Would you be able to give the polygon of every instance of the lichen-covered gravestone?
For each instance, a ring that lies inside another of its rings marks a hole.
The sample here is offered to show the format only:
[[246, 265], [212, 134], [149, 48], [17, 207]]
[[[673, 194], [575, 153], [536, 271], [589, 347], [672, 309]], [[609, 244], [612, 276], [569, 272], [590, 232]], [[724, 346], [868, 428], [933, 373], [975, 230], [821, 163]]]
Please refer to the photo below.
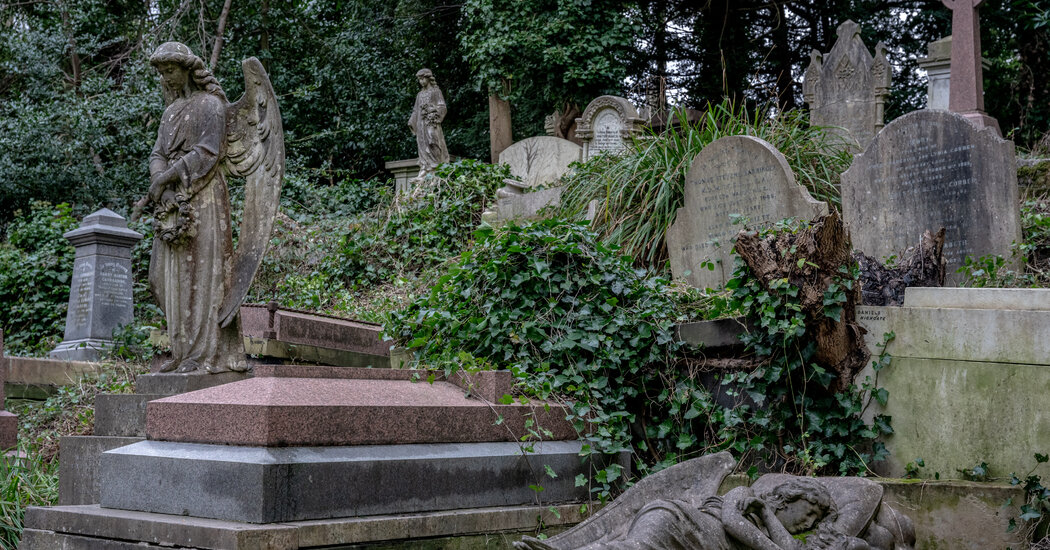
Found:
[[133, 321], [133, 282], [131, 260], [131, 248], [144, 236], [128, 228], [125, 219], [109, 209], [104, 208], [85, 217], [79, 228], [68, 232], [64, 236], [76, 249], [65, 328], [64, 339], [49, 355], [57, 359], [93, 361], [98, 359], [100, 351], [111, 346], [114, 329]]
[[805, 101], [810, 107], [812, 125], [839, 127], [846, 131], [832, 130], [858, 150], [863, 150], [883, 125], [883, 105], [889, 89], [892, 72], [885, 56], [885, 45], [880, 42], [876, 47], [876, 56], [872, 56], [860, 37], [860, 28], [856, 23], [847, 20], [837, 28], [838, 39], [829, 53], [822, 55], [815, 49], [811, 54], [811, 62], [804, 75], [803, 92]]
[[640, 132], [644, 122], [640, 117], [635, 107], [625, 98], [614, 96], [601, 96], [592, 101], [577, 120], [576, 137], [583, 142], [583, 161], [599, 153], [617, 154], [623, 152], [632, 136]]
[[507, 185], [497, 191], [497, 202], [493, 209], [483, 214], [483, 219], [494, 221], [535, 218], [544, 207], [559, 204], [562, 189], [558, 187], [540, 188], [555, 183], [570, 170], [569, 164], [580, 161], [581, 147], [573, 142], [556, 137], [540, 136], [526, 139], [515, 143], [499, 154], [500, 163], [509, 166], [512, 178], [504, 180]]
[[728, 136], [712, 142], [696, 156], [686, 177], [684, 206], [678, 209], [675, 220], [667, 232], [667, 245], [673, 275], [698, 288], [718, 288], [732, 275], [733, 263], [731, 259], [732, 239], [742, 227], [733, 223], [736, 216], [742, 216], [750, 227], [767, 225], [786, 218], [813, 219], [827, 213], [827, 204], [812, 198], [804, 187], [797, 184], [785, 157], [770, 144], [760, 139], [748, 136]]
[[948, 284], [958, 284], [965, 278], [956, 272], [967, 256], [1000, 255], [1010, 261], [1012, 243], [1021, 240], [1019, 204], [1014, 146], [1012, 142], [999, 138], [994, 128], [979, 129], [960, 115], [945, 111], [924, 110], [910, 113], [897, 119], [882, 130], [864, 153], [856, 156], [849, 170], [842, 175], [842, 214], [850, 229], [855, 248], [879, 259], [898, 254], [917, 244], [924, 231], [946, 227], [944, 251]]

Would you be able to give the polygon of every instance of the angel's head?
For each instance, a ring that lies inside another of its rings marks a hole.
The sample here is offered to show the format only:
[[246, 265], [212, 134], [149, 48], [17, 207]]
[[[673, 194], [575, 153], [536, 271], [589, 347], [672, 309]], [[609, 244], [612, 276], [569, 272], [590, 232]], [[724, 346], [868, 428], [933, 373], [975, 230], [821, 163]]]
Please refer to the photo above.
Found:
[[835, 513], [833, 501], [827, 489], [817, 481], [811, 478], [797, 477], [776, 487], [767, 494], [762, 496], [763, 500], [772, 506], [776, 516], [790, 533], [795, 534], [810, 530], [819, 524], [821, 520]]
[[206, 68], [202, 60], [194, 54], [186, 45], [176, 42], [166, 42], [158, 47], [156, 51], [150, 56], [150, 63], [160, 72], [165, 99], [168, 105], [177, 98], [185, 96], [196, 90], [205, 91], [226, 100], [226, 96], [211, 71]]
[[430, 69], [425, 68], [420, 70], [416, 73], [416, 77], [421, 87], [425, 87], [431, 84], [436, 84], [434, 76]]

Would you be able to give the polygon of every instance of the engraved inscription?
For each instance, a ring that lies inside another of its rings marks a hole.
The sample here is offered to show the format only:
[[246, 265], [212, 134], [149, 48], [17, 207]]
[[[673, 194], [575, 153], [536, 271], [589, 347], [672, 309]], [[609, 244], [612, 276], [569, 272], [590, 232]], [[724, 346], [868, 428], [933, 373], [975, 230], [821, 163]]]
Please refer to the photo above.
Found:
[[613, 109], [606, 109], [601, 111], [595, 116], [594, 123], [594, 137], [590, 147], [593, 152], [604, 151], [602, 152], [617, 153], [623, 151], [625, 147], [622, 136], [623, 123], [620, 119], [619, 114]]
[[73, 296], [73, 314], [72, 318], [73, 324], [77, 329], [84, 329], [88, 328], [93, 292], [92, 286], [94, 270], [94, 265], [89, 261], [82, 261], [75, 268], [71, 287]]
[[103, 261], [99, 266], [97, 277], [97, 289], [100, 305], [104, 306], [124, 308], [133, 308], [133, 303], [130, 291], [132, 284], [130, 270], [119, 262]]
[[856, 312], [857, 320], [861, 322], [871, 322], [886, 321], [885, 312], [881, 309], [866, 307], [857, 307]]
[[908, 140], [906, 154], [881, 163], [872, 163], [867, 170], [875, 187], [892, 185], [893, 189], [887, 196], [892, 202], [906, 204], [925, 203], [930, 216], [928, 221], [929, 229], [935, 231], [942, 226], [946, 228], [946, 241], [944, 247], [944, 254], [949, 266], [960, 265], [966, 256], [974, 254], [974, 249], [966, 237], [967, 209], [959, 206], [970, 204], [977, 191], [972, 159], [975, 147], [972, 143], [943, 148], [932, 136], [916, 136]]

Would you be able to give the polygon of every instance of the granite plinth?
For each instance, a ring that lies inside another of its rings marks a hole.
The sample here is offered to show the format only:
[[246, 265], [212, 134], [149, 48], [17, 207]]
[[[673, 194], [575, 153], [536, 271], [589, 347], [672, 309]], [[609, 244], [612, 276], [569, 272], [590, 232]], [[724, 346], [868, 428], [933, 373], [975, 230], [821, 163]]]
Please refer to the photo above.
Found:
[[95, 399], [95, 415], [94, 436], [146, 437], [146, 402], [167, 396], [158, 394], [98, 394]]
[[154, 373], [136, 376], [135, 388], [137, 393], [169, 396], [213, 387], [247, 379], [252, 376], [251, 372], [231, 372], [213, 374], [197, 372], [187, 373]]
[[[578, 523], [582, 519], [580, 505], [498, 507], [423, 513], [307, 521], [259, 525], [208, 519], [106, 509], [95, 506], [63, 506], [48, 508], [30, 507], [26, 515], [26, 528], [20, 548], [24, 550], [56, 549], [73, 550], [121, 550], [163, 548], [195, 548], [221, 550], [292, 550], [397, 541], [404, 545], [395, 547], [414, 548], [412, 540], [505, 534], [508, 540], [518, 540], [522, 534], [535, 534], [540, 521], [547, 531]], [[479, 548], [468, 543], [454, 548]]]
[[527, 433], [532, 422], [552, 432], [548, 439], [559, 440], [577, 439], [578, 435], [571, 423], [565, 420], [567, 409], [563, 406], [539, 402], [531, 403], [496, 404], [466, 396], [461, 388], [447, 382], [359, 379], [258, 377], [220, 386], [151, 401], [147, 405], [147, 436], [153, 440], [262, 446], [318, 446], [515, 441]]
[[[576, 474], [590, 474], [591, 464], [580, 459], [581, 441], [537, 442], [527, 454], [518, 443], [496, 443], [274, 448], [145, 441], [103, 453], [102, 464], [101, 507], [258, 523], [419, 512], [494, 506], [506, 506], [575, 501], [588, 498], [588, 487], [575, 487]], [[557, 479], [546, 476], [547, 466], [557, 473]], [[543, 492], [535, 492], [529, 485], [542, 485]]]
[[99, 502], [100, 485], [99, 466], [102, 452], [142, 441], [141, 437], [70, 436], [60, 437], [59, 468], [59, 505], [70, 505], [94, 504]]

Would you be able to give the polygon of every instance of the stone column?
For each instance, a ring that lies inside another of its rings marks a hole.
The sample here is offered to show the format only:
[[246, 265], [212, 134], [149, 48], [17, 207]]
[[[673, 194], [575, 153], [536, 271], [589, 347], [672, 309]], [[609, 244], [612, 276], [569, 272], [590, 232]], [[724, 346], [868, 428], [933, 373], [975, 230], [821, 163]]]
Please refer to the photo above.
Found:
[[99, 352], [112, 344], [112, 333], [117, 327], [130, 323], [133, 318], [133, 280], [131, 266], [131, 247], [142, 238], [141, 234], [127, 228], [125, 219], [108, 209], [103, 208], [85, 218], [79, 228], [64, 234], [76, 250], [64, 339], [50, 354], [51, 358], [90, 361], [99, 359]]
[[17, 446], [17, 433], [18, 429], [17, 416], [10, 412], [4, 410], [6, 397], [4, 386], [6, 382], [8, 367], [8, 363], [3, 352], [3, 333], [0, 329], [0, 451], [10, 449]]
[[952, 37], [949, 36], [928, 44], [928, 56], [918, 59], [918, 66], [926, 71], [928, 76], [928, 94], [927, 109], [944, 110], [949, 110], [951, 50]]

